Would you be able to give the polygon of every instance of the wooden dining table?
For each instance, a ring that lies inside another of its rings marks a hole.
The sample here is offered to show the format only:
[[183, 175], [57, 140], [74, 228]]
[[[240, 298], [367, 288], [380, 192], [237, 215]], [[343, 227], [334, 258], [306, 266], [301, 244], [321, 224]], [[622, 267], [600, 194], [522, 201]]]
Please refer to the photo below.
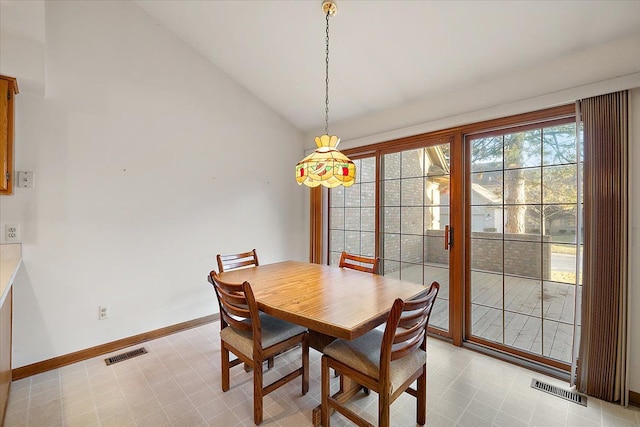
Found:
[[[309, 331], [310, 346], [322, 352], [324, 347], [336, 338], [352, 340], [368, 332], [385, 322], [393, 302], [398, 298], [405, 300], [424, 292], [426, 288], [421, 285], [384, 276], [331, 266], [294, 261], [287, 261], [228, 271], [220, 274], [220, 278], [226, 282], [239, 283], [248, 282], [251, 286], [259, 309], [272, 316], [306, 327]], [[341, 377], [340, 390], [335, 396], [344, 402], [360, 390], [359, 386]], [[319, 406], [313, 413], [313, 422], [316, 427], [320, 422]]]

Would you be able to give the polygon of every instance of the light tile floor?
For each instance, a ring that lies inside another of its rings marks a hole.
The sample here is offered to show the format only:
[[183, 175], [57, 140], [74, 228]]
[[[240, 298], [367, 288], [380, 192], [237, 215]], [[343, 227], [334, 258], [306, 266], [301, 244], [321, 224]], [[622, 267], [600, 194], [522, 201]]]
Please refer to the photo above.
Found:
[[[185, 426], [252, 426], [252, 376], [239, 367], [233, 368], [230, 391], [223, 393], [220, 386], [219, 322], [216, 322], [145, 343], [147, 354], [109, 366], [99, 357], [17, 381], [12, 384], [5, 422], [5, 427], [22, 426]], [[546, 427], [565, 426], [587, 427], [596, 426], [640, 426], [640, 410], [635, 408], [626, 409], [589, 397], [587, 408], [530, 388], [532, 377], [566, 388], [565, 383], [435, 339], [428, 339], [428, 406], [427, 425], [432, 427], [449, 426], [481, 427], [486, 426], [542, 426]], [[264, 426], [311, 426], [311, 410], [320, 402], [320, 354], [312, 349], [310, 392], [305, 396], [301, 395], [299, 378], [265, 397]], [[415, 399], [406, 394], [393, 403], [391, 416], [393, 426], [415, 426]], [[375, 424], [377, 410], [377, 394], [360, 394], [352, 407]], [[274, 375], [289, 370], [301, 357], [298, 349], [277, 357], [275, 368], [265, 374], [266, 382]], [[332, 426], [351, 425], [338, 415], [333, 415]]]

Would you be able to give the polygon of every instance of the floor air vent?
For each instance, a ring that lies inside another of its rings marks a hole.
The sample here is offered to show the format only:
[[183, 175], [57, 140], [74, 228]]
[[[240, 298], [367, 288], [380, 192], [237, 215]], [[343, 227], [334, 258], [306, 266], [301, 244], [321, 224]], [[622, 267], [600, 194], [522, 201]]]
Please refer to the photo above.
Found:
[[575, 392], [567, 390], [551, 385], [545, 383], [535, 379], [532, 379], [531, 387], [548, 393], [559, 397], [572, 402], [579, 404], [583, 406], [587, 406], [587, 397]]
[[106, 365], [110, 365], [116, 363], [133, 358], [134, 357], [147, 353], [145, 347], [134, 350], [118, 355], [105, 359]]

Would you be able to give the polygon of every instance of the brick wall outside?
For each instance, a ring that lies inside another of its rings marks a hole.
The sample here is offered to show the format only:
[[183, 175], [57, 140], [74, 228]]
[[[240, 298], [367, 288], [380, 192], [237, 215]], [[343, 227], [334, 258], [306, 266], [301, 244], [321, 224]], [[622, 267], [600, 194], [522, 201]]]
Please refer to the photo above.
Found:
[[[391, 273], [400, 269], [400, 262], [418, 264], [426, 263], [447, 264], [449, 259], [448, 252], [444, 250], [444, 230], [423, 230], [429, 225], [428, 210], [421, 207], [422, 197], [396, 193], [394, 184], [401, 178], [421, 177], [422, 173], [419, 160], [420, 150], [410, 150], [405, 152], [385, 155], [384, 185], [388, 187], [385, 192], [385, 198], [389, 204], [383, 211], [383, 246], [380, 257], [385, 259], [385, 273]], [[473, 269], [494, 272], [503, 272], [503, 256], [505, 273], [527, 277], [548, 279], [550, 275], [550, 245], [543, 244], [547, 239], [540, 240], [539, 235], [505, 234], [504, 249], [500, 234], [486, 232], [472, 232], [471, 259]], [[375, 186], [373, 182], [375, 178], [373, 163], [362, 169], [371, 169], [370, 178], [347, 189], [337, 188], [332, 190], [332, 207], [346, 207], [341, 215], [332, 210], [332, 216], [337, 214], [330, 233], [331, 263], [336, 263], [342, 249], [357, 254], [370, 256], [375, 253], [375, 240], [372, 232], [375, 218]], [[403, 180], [408, 193], [416, 193], [411, 186], [413, 179]]]
[[[505, 234], [504, 249], [502, 240], [495, 238], [499, 236], [495, 233], [473, 232], [472, 236], [471, 255], [472, 269], [477, 270], [510, 274], [526, 277], [550, 279], [550, 245], [542, 244], [549, 240], [545, 239], [541, 242], [538, 235], [510, 234]], [[448, 251], [444, 251], [444, 230], [427, 230], [423, 236], [416, 235], [384, 234], [384, 248], [381, 258], [391, 261], [400, 261], [404, 263], [420, 264], [424, 263], [447, 264], [449, 259]], [[373, 238], [364, 238], [360, 237], [361, 254], [373, 254], [375, 242]], [[398, 270], [402, 264], [388, 261], [385, 265], [385, 273], [391, 273]], [[352, 241], [358, 239], [354, 236]]]
[[550, 245], [542, 244], [549, 241], [546, 237], [541, 241], [539, 235], [516, 234], [504, 234], [504, 251], [502, 240], [495, 239], [499, 234], [494, 233], [472, 232], [471, 256], [472, 269], [494, 272], [503, 272], [502, 257], [504, 253], [504, 273], [534, 278], [541, 278], [545, 280], [550, 279], [550, 260], [551, 252]]

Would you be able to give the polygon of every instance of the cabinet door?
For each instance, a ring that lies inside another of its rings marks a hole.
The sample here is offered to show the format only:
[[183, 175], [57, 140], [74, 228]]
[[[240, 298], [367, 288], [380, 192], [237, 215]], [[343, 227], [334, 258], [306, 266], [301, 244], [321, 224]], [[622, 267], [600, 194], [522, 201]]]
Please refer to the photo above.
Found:
[[11, 158], [10, 153], [11, 145], [9, 140], [10, 136], [9, 107], [9, 98], [11, 95], [9, 91], [9, 82], [0, 78], [0, 192], [10, 192], [8, 176]]

